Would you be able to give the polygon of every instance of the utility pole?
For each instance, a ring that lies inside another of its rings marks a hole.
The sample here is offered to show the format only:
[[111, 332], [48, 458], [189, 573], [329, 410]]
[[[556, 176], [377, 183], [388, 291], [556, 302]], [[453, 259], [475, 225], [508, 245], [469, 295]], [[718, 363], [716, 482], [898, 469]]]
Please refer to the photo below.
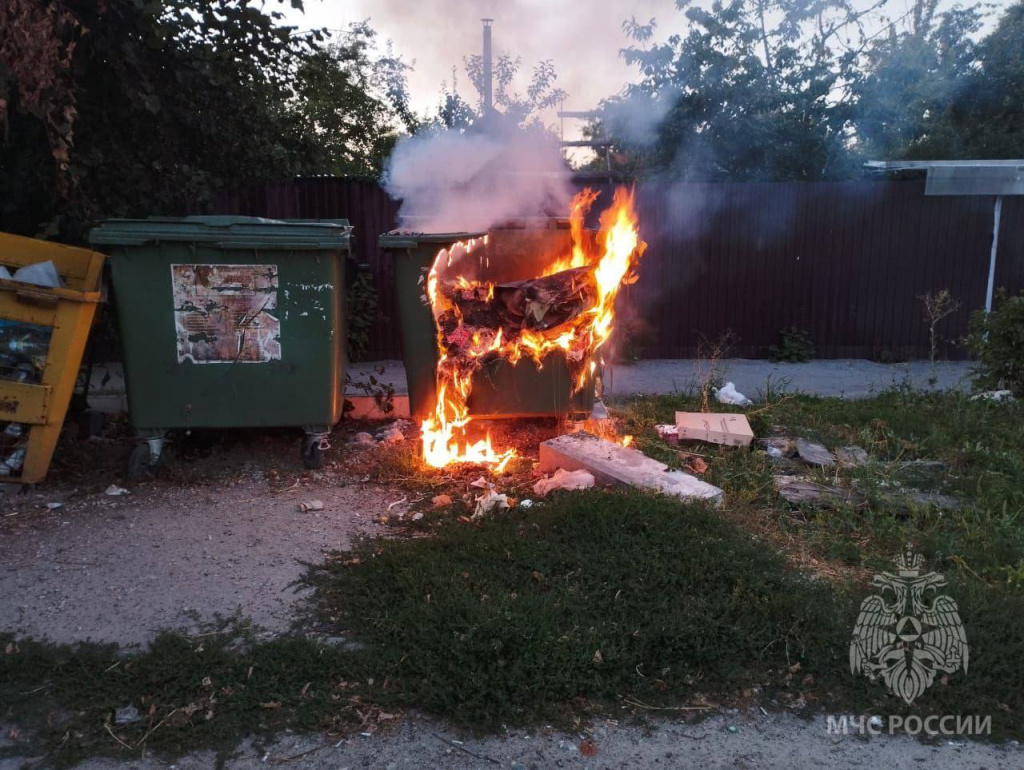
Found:
[[492, 34], [491, 27], [494, 19], [487, 18], [482, 19], [483, 25], [483, 112], [485, 117], [490, 115], [493, 110], [492, 67]]

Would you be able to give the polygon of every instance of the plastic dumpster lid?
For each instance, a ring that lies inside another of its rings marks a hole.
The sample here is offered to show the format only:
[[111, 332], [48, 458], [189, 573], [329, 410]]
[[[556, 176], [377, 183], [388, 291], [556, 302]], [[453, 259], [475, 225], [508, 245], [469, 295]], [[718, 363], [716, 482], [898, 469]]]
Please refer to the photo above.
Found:
[[133, 245], [137, 246], [165, 241], [202, 243], [228, 248], [263, 249], [334, 249], [348, 246], [352, 230], [347, 220], [314, 221], [310, 220], [278, 220], [255, 217], [217, 215], [213, 216], [165, 217], [152, 217], [144, 219], [111, 219], [103, 221], [89, 233], [89, 242], [96, 245]]
[[403, 230], [395, 230], [380, 235], [378, 239], [379, 248], [402, 249], [416, 248], [420, 243], [453, 243], [486, 236], [488, 231], [436, 232], [428, 233]]

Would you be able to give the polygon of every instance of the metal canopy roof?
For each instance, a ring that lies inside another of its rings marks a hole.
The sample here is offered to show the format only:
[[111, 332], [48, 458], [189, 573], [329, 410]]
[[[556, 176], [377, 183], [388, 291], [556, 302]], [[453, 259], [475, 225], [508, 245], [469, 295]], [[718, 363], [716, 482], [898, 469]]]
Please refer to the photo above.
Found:
[[923, 170], [927, 172], [925, 194], [929, 196], [991, 196], [1024, 195], [1024, 159], [1003, 160], [887, 161], [868, 161], [864, 165], [867, 169], [881, 172], [907, 170]]

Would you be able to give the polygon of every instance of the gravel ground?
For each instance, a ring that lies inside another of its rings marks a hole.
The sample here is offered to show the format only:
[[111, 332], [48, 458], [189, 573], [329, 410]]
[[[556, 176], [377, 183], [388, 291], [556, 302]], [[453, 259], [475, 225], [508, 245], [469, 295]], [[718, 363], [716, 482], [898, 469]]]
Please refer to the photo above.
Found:
[[[129, 495], [114, 497], [100, 493], [80, 497], [53, 490], [32, 493], [38, 502], [19, 500], [19, 511], [0, 520], [0, 625], [2, 629], [63, 642], [87, 639], [144, 645], [162, 628], [196, 629], [197, 623], [236, 613], [273, 632], [288, 628], [299, 596], [290, 586], [303, 571], [300, 561], [319, 561], [325, 552], [348, 547], [354, 536], [379, 531], [373, 519], [387, 509], [388, 501], [400, 498], [379, 487], [353, 483], [343, 486], [325, 474], [301, 478], [294, 488], [268, 493], [266, 481], [235, 481], [176, 488], [154, 483], [137, 488]], [[321, 499], [325, 510], [303, 513], [298, 510], [299, 502]], [[62, 508], [46, 511], [44, 501], [57, 501], [67, 499]], [[6, 509], [15, 493], [8, 492], [3, 500]]]
[[[858, 359], [818, 360], [805, 363], [773, 363], [765, 360], [723, 359], [718, 363], [724, 380], [733, 382], [739, 391], [757, 401], [759, 389], [763, 391], [770, 376], [775, 386], [812, 395], [852, 398], [864, 398], [905, 382], [918, 390], [959, 388], [966, 389], [972, 362], [939, 362], [936, 367], [936, 384], [930, 386], [931, 366], [926, 360], [896, 364], [884, 364]], [[688, 389], [693, 382], [701, 380], [698, 374], [701, 362], [689, 360], [649, 360], [630, 365], [617, 364], [606, 380], [606, 391], [612, 395], [663, 394]]]
[[[221, 766], [229, 770], [248, 770], [279, 765], [320, 770], [348, 768], [412, 769], [445, 768], [453, 770], [502, 767], [517, 770], [545, 770], [552, 768], [687, 768], [749, 770], [816, 768], [942, 768], [952, 770], [1016, 770], [1024, 766], [1024, 753], [1019, 745], [997, 745], [944, 740], [930, 746], [908, 736], [869, 738], [829, 735], [824, 717], [806, 720], [787, 714], [755, 714], [720, 715], [695, 724], [659, 720], [645, 727], [623, 726], [611, 721], [594, 724], [587, 735], [571, 735], [549, 730], [530, 732], [514, 731], [500, 737], [476, 739], [452, 731], [433, 720], [408, 715], [395, 729], [369, 737], [357, 736], [345, 739], [290, 735], [267, 745], [247, 741]], [[199, 752], [171, 760], [151, 758], [129, 760], [95, 759], [80, 764], [78, 770], [199, 770], [214, 767], [217, 759], [212, 752]], [[0, 760], [0, 770], [14, 770], [28, 763], [23, 759]]]

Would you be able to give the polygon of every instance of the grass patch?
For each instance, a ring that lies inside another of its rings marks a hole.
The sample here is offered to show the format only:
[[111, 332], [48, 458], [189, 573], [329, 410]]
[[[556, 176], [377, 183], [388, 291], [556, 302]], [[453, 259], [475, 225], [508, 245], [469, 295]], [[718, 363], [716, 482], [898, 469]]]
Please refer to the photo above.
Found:
[[[705, 478], [726, 490], [726, 505], [717, 510], [634, 492], [557, 493], [543, 504], [464, 524], [444, 512], [431, 517], [430, 537], [368, 541], [308, 572], [318, 622], [369, 646], [354, 653], [299, 637], [262, 642], [235, 631], [198, 638], [164, 635], [145, 654], [122, 660], [115, 646], [59, 646], [0, 637], [0, 721], [15, 724], [59, 766], [92, 754], [137, 755], [143, 749], [171, 753], [207, 747], [231, 748], [241, 737], [289, 729], [338, 731], [374, 728], [403, 708], [420, 708], [477, 730], [572, 719], [597, 712], [656, 714], [643, 706], [759, 701], [769, 707], [824, 707], [833, 712], [991, 715], [995, 735], [1024, 736], [1024, 678], [1016, 663], [1024, 653], [1024, 434], [1024, 406], [975, 402], [954, 394], [921, 395], [895, 390], [866, 401], [789, 397], [753, 414], [755, 430], [818, 439], [831, 448], [857, 443], [869, 451], [873, 461], [865, 468], [817, 473], [823, 483], [858, 484], [869, 500], [866, 506], [822, 512], [788, 507], [774, 492], [772, 478], [778, 468], [764, 452], [708, 447], [698, 449], [710, 464]], [[910, 709], [875, 683], [848, 673], [848, 646], [868, 574], [891, 567], [889, 556], [910, 540], [949, 578], [970, 644], [970, 669], [933, 686]], [[640, 448], [673, 466], [683, 465], [679, 452], [658, 440], [652, 427], [696, 403], [681, 396], [625, 401], [619, 412]], [[892, 507], [882, 493], [900, 484], [956, 494], [965, 504], [956, 512]], [[415, 483], [414, 446], [394, 450], [379, 470], [383, 478]], [[117, 726], [114, 712], [129, 703], [139, 710], [140, 721]], [[807, 554], [838, 569], [801, 572]], [[428, 491], [454, 483], [452, 477], [429, 473]], [[941, 467], [905, 464], [915, 460], [941, 461]], [[22, 751], [18, 745], [0, 750], [0, 757]]]
[[[430, 539], [367, 541], [310, 572], [319, 620], [369, 647], [352, 653], [302, 637], [261, 642], [232, 632], [196, 638], [164, 635], [145, 654], [121, 660], [114, 646], [58, 646], [0, 638], [0, 720], [14, 723], [59, 766], [91, 754], [136, 755], [143, 749], [170, 754], [209, 746], [228, 751], [240, 738], [292, 729], [340, 732], [378, 727], [403, 708], [420, 708], [480, 731], [552, 721], [562, 724], [593, 713], [657, 715], [645, 706], [760, 702], [769, 707], [820, 707], [857, 713], [953, 713], [991, 715], [997, 734], [1019, 735], [1024, 696], [1015, 662], [1024, 651], [1024, 602], [1019, 595], [974, 581], [954, 583], [971, 646], [971, 674], [952, 676], [949, 686], [935, 686], [910, 710], [877, 685], [848, 673], [847, 650], [863, 587], [812, 578], [716, 511], [644, 494], [592, 492], [557, 494], [542, 506], [509, 512], [473, 525], [442, 525]], [[116, 725], [115, 710], [129, 704], [139, 709], [139, 723]]]
[[820, 670], [839, 665], [846, 652], [838, 642], [848, 606], [830, 589], [788, 569], [784, 562], [712, 512], [664, 498], [638, 494], [590, 492], [560, 496], [527, 514], [514, 511], [488, 520], [478, 527], [450, 526], [433, 538], [406, 542], [377, 542], [357, 565], [335, 561], [311, 573], [322, 615], [368, 641], [407, 701], [468, 725], [491, 728], [504, 724], [554, 719], [576, 697], [608, 702], [627, 694], [646, 702], [740, 688], [754, 681], [782, 680], [796, 661]]
[[653, 706], [752, 698], [771, 706], [817, 705], [860, 713], [939, 713], [991, 715], [997, 734], [1018, 734], [1024, 699], [1014, 661], [1024, 650], [1024, 597], [971, 580], [952, 581], [971, 643], [971, 672], [950, 677], [950, 685], [937, 685], [909, 709], [878, 685], [848, 673], [848, 648], [865, 585], [818, 580], [792, 568], [788, 560], [713, 510], [645, 494], [588, 492], [558, 495], [539, 509], [513, 511], [472, 526], [447, 526], [430, 539], [365, 543], [358, 562], [336, 560], [310, 573], [322, 617], [371, 645], [401, 704], [421, 707], [471, 727], [486, 729], [558, 719], [633, 701]]
[[[364, 715], [372, 720], [377, 711], [367, 702], [388, 700], [379, 682], [370, 685], [367, 655], [349, 653], [302, 638], [288, 638], [259, 643], [231, 631], [192, 638], [169, 633], [159, 636], [145, 653], [131, 657], [119, 656], [117, 645], [56, 645], [0, 635], [0, 722], [14, 723], [35, 749], [46, 752], [48, 765], [70, 766], [90, 755], [139, 756], [143, 750], [173, 755], [203, 747], [228, 751], [245, 735], [269, 735], [285, 728], [311, 731], [365, 729]], [[118, 708], [134, 705], [141, 718], [132, 724], [118, 725], [114, 717]], [[19, 756], [26, 748], [16, 743], [0, 750], [0, 756]]]
[[[934, 560], [939, 569], [979, 578], [989, 585], [1019, 589], [1024, 585], [1024, 404], [974, 401], [960, 393], [919, 393], [897, 388], [870, 399], [850, 400], [801, 396], [787, 397], [754, 412], [751, 420], [759, 437], [772, 433], [814, 439], [833, 449], [857, 443], [870, 453], [872, 460], [866, 467], [851, 470], [805, 471], [825, 484], [854, 484], [868, 497], [868, 506], [823, 512], [807, 508], [795, 511], [775, 494], [771, 478], [779, 467], [763, 452], [706, 446], [697, 448], [711, 464], [707, 479], [726, 490], [727, 513], [763, 533], [779, 535], [782, 542], [839, 564], [873, 571], [887, 566], [891, 555], [909, 541]], [[671, 464], [680, 465], [679, 453], [656, 437], [654, 424], [674, 421], [674, 411], [698, 409], [697, 399], [679, 395], [628, 400], [619, 405], [627, 431], [635, 435], [638, 448]], [[909, 487], [952, 495], [963, 503], [958, 511], [941, 511], [932, 507], [895, 505], [888, 493]], [[940, 467], [909, 464], [916, 460], [939, 461]]]

